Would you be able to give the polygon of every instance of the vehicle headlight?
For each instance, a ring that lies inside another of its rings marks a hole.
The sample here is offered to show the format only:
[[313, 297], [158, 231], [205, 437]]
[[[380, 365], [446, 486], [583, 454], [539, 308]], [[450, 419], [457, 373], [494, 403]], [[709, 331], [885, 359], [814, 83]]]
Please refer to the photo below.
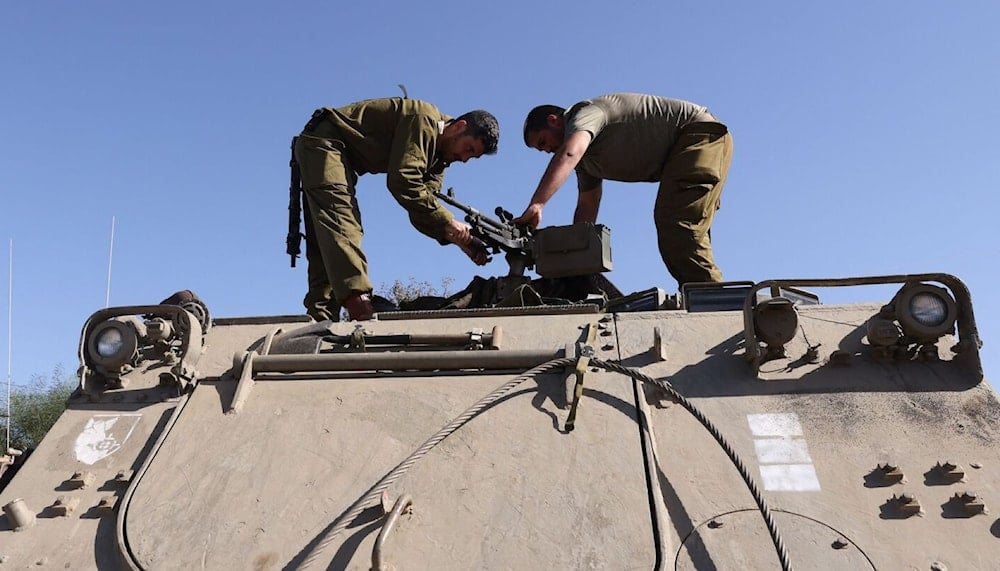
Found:
[[121, 332], [118, 328], [108, 328], [100, 332], [96, 339], [96, 351], [99, 356], [106, 358], [111, 358], [118, 354], [124, 346], [124, 339]]
[[895, 315], [905, 334], [914, 339], [925, 342], [936, 340], [946, 334], [953, 332], [957, 316], [957, 304], [945, 288], [926, 284], [906, 284], [897, 295]]
[[117, 369], [133, 360], [137, 352], [138, 344], [138, 338], [135, 329], [128, 323], [114, 320], [110, 320], [99, 324], [92, 330], [87, 344], [89, 356], [94, 363], [109, 369]]
[[940, 326], [948, 317], [948, 310], [946, 302], [939, 296], [924, 292], [920, 292], [909, 299], [908, 311], [916, 321], [923, 325], [930, 327]]

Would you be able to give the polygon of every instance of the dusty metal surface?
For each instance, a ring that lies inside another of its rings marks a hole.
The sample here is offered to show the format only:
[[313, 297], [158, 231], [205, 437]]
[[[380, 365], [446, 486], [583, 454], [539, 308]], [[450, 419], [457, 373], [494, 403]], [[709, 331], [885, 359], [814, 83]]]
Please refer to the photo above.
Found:
[[[256, 381], [251, 397], [238, 415], [220, 415], [233, 391], [231, 382], [202, 385], [143, 480], [128, 508], [127, 529], [133, 552], [143, 567], [204, 565], [215, 568], [241, 556], [255, 562], [294, 560], [340, 513], [427, 438], [478, 399], [514, 375], [507, 373], [433, 376], [377, 374], [364, 378]], [[565, 566], [567, 544], [575, 545], [579, 563], [593, 562], [602, 567], [626, 560], [643, 567], [652, 563], [647, 494], [630, 385], [619, 380], [589, 389], [605, 405], [588, 404], [588, 422], [568, 436], [559, 430], [565, 399], [564, 375], [555, 374], [530, 382], [470, 421], [409, 471], [389, 492], [393, 498], [405, 493], [413, 497], [413, 514], [398, 523], [386, 557], [438, 568], [478, 567], [489, 564], [514, 567], [527, 560]], [[577, 317], [551, 318], [545, 331], [526, 326], [525, 316], [503, 320], [505, 343], [509, 348], [564, 345], [577, 339], [588, 320]], [[367, 568], [379, 523], [367, 521], [346, 532], [325, 554], [336, 566]], [[444, 320], [422, 325], [454, 331], [482, 327], [493, 322]], [[398, 322], [365, 324], [374, 333], [399, 332]], [[608, 534], [618, 537], [614, 549], [597, 548]]]
[[0, 518], [0, 568], [21, 568], [30, 565], [36, 568], [83, 569], [118, 569], [115, 528], [115, 508], [140, 464], [147, 455], [150, 441], [156, 438], [178, 401], [173, 390], [157, 387], [155, 375], [150, 379], [133, 379], [132, 389], [106, 397], [105, 402], [93, 403], [85, 395], [70, 400], [69, 406], [16, 476], [0, 495], [0, 506], [20, 498], [28, 511], [36, 515], [35, 526], [15, 532], [9, 518]]
[[[581, 569], [897, 569], [990, 569], [1000, 558], [1000, 450], [1000, 401], [975, 370], [978, 353], [955, 354], [956, 337], [911, 343], [888, 328], [871, 328], [873, 315], [885, 315], [886, 298], [869, 304], [804, 306], [777, 301], [769, 328], [748, 326], [744, 311], [648, 311], [614, 314], [539, 309], [411, 313], [371, 322], [308, 324], [295, 317], [216, 320], [194, 353], [181, 341], [131, 367], [90, 374], [91, 394], [78, 396], [0, 496], [0, 568], [141, 569]], [[198, 377], [172, 386], [160, 373], [183, 361]], [[974, 318], [962, 314], [958, 334], [974, 337]], [[545, 360], [538, 375], [526, 378], [524, 369]]]
[[[950, 568], [990, 568], [1000, 555], [1000, 522], [990, 513], [971, 514], [951, 498], [972, 489], [988, 508], [1000, 501], [1000, 453], [994, 445], [1000, 435], [1000, 405], [993, 390], [942, 351], [940, 362], [886, 362], [875, 359], [857, 331], [879, 306], [807, 306], [798, 310], [808, 344], [824, 347], [816, 363], [800, 363], [806, 342], [789, 351], [790, 357], [763, 364], [761, 371], [768, 381], [757, 381], [742, 348], [742, 320], [736, 313], [618, 315], [616, 322], [624, 364], [631, 364], [652, 377], [666, 378], [712, 420], [756, 474], [796, 569], [927, 568], [942, 560]], [[654, 388], [648, 391], [662, 489], [670, 519], [669, 542], [677, 547], [677, 568], [772, 568], [779, 565], [761, 518], [743, 482], [717, 444], [691, 415]], [[924, 513], [909, 517], [894, 506], [891, 498], [906, 493], [918, 498]], [[649, 355], [652, 324], [664, 333], [664, 362], [655, 362]], [[935, 477], [934, 466], [948, 461], [966, 467], [963, 477], [950, 480]], [[872, 476], [877, 466], [898, 466], [906, 477], [894, 484]], [[836, 350], [852, 355], [845, 363], [830, 363], [829, 354]]]

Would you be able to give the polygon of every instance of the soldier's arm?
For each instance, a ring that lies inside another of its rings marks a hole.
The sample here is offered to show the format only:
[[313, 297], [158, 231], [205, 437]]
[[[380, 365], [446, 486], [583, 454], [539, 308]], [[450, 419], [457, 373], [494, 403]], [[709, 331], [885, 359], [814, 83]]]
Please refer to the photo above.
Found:
[[595, 187], [579, 192], [577, 205], [574, 215], [574, 223], [584, 222], [595, 223], [597, 218], [598, 213], [602, 196], [602, 182], [599, 178]]
[[528, 207], [520, 217], [516, 218], [514, 222], [520, 224], [528, 224], [533, 228], [537, 227], [541, 220], [541, 212], [543, 207], [554, 195], [566, 180], [577, 165], [591, 142], [591, 134], [586, 131], [577, 131], [572, 134], [564, 142], [560, 148], [556, 150], [531, 199]]
[[445, 230], [454, 218], [453, 214], [439, 203], [433, 193], [441, 189], [443, 174], [431, 172], [431, 166], [435, 159], [435, 134], [438, 126], [430, 117], [419, 115], [407, 115], [401, 119], [394, 136], [394, 143], [389, 156], [387, 172], [387, 187], [398, 203], [408, 212], [411, 222], [421, 232], [442, 242], [452, 241], [445, 235]]

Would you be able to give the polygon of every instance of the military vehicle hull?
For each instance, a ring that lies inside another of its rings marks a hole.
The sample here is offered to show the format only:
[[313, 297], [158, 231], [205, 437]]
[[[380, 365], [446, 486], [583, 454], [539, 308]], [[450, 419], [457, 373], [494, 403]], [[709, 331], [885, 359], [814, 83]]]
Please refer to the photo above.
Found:
[[[149, 305], [99, 315], [85, 326], [81, 343], [81, 387], [46, 438], [0, 494], [7, 516], [0, 523], [0, 568], [100, 569], [641, 569], [992, 569], [1000, 559], [1000, 450], [1000, 402], [981, 371], [971, 300], [958, 281], [946, 276], [958, 316], [958, 333], [889, 342], [871, 326], [890, 300], [848, 305], [795, 304], [792, 334], [775, 342], [758, 301], [771, 282], [751, 288], [741, 311], [659, 310], [606, 313], [591, 305], [380, 314], [375, 321], [311, 323], [298, 316], [198, 320], [164, 310], [188, 338], [133, 357], [119, 370], [88, 357], [88, 340], [104, 321], [149, 313]], [[911, 283], [925, 280], [903, 277], [873, 281]]]

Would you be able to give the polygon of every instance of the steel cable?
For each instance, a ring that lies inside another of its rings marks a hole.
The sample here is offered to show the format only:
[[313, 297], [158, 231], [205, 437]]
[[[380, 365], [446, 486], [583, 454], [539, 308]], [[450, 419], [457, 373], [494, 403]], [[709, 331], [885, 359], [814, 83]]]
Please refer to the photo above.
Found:
[[322, 539], [308, 554], [298, 569], [307, 569], [329, 545], [337, 535], [347, 527], [354, 519], [418, 461], [443, 440], [456, 431], [486, 408], [508, 393], [523, 382], [537, 376], [575, 363], [577, 358], [560, 358], [542, 364], [505, 383], [478, 401], [431, 437], [407, 458], [387, 474], [331, 524], [329, 531], [325, 532]]
[[786, 549], [775, 524], [771, 512], [750, 472], [731, 445], [723, 436], [717, 427], [698, 409], [690, 401], [675, 390], [667, 381], [653, 378], [633, 369], [591, 357], [591, 365], [623, 374], [641, 382], [654, 385], [665, 391], [698, 420], [711, 434], [725, 452], [739, 472], [758, 506], [777, 552], [783, 571], [791, 571], [791, 567]]
[[[314, 562], [340, 532], [389, 487], [438, 444], [485, 409], [525, 381], [555, 369], [575, 364], [579, 358], [561, 358], [544, 363], [505, 383], [477, 402], [430, 438], [419, 448], [387, 474], [331, 524], [331, 528], [325, 533], [320, 541], [308, 554], [298, 569], [306, 569]], [[758, 506], [775, 547], [783, 571], [792, 571], [787, 552], [770, 510], [749, 470], [731, 445], [712, 422], [686, 398], [676, 391], [668, 381], [653, 378], [633, 369], [591, 357], [590, 365], [624, 375], [638, 381], [656, 386], [665, 391], [698, 420], [716, 440], [737, 469]]]

